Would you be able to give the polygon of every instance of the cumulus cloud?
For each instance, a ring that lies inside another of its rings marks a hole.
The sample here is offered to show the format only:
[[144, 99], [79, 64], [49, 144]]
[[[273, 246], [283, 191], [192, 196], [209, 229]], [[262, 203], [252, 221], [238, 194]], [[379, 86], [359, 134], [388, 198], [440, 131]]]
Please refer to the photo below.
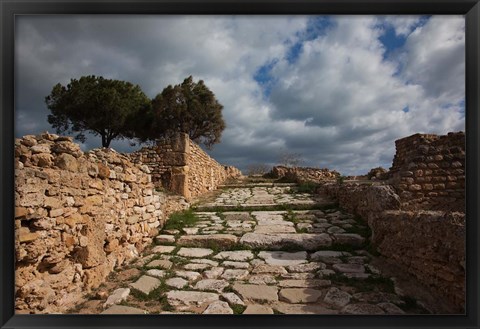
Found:
[[[66, 16], [23, 16], [17, 19], [16, 34], [16, 136], [51, 130], [46, 120], [48, 113], [43, 99], [57, 82], [64, 84], [73, 78], [91, 74], [138, 83], [149, 97], [153, 97], [169, 84], [177, 84], [190, 75], [205, 82], [224, 106], [224, 116], [227, 126], [220, 143], [209, 153], [220, 162], [235, 165], [244, 170], [251, 163], [276, 164], [282, 152], [301, 153], [304, 165], [335, 168], [345, 174], [361, 174], [376, 166], [390, 167], [394, 152], [394, 140], [417, 132], [440, 133], [464, 129], [464, 17], [384, 17], [333, 16], [326, 18], [303, 16]], [[396, 36], [403, 41], [393, 56], [385, 56], [390, 46], [382, 41], [388, 28], [393, 28]], [[121, 152], [135, 149], [128, 140], [112, 142], [112, 146]], [[100, 142], [90, 135], [83, 149], [99, 146]]]

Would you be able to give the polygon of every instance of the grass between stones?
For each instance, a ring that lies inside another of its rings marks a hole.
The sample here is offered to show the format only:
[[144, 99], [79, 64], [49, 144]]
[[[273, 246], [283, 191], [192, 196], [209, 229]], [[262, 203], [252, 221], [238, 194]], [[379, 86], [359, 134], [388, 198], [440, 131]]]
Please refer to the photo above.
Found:
[[173, 230], [175, 229], [180, 230], [184, 228], [185, 227], [193, 226], [199, 219], [195, 214], [193, 209], [191, 208], [189, 209], [184, 211], [172, 213], [163, 228], [163, 230]]
[[[168, 303], [167, 298], [165, 294], [171, 289], [167, 286], [165, 282], [167, 278], [161, 278], [161, 282], [160, 286], [153, 290], [148, 295], [143, 293], [142, 292], [132, 288], [131, 291], [131, 295], [136, 299], [143, 302], [160, 304], [163, 311], [172, 311], [173, 307]], [[150, 304], [153, 305], [155, 304]]]
[[234, 314], [243, 314], [244, 310], [245, 312], [246, 306], [238, 305], [230, 305], [230, 307], [233, 311]]

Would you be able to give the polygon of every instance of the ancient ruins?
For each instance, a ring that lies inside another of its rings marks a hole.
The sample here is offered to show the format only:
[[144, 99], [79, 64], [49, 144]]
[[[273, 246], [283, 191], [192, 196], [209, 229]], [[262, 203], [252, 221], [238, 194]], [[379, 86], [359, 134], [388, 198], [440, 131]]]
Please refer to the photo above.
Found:
[[97, 149], [84, 153], [70, 138], [47, 133], [17, 139], [15, 147], [16, 313], [147, 314], [195, 313], [203, 314], [456, 314], [465, 312], [465, 133], [459, 132], [442, 136], [417, 134], [396, 141], [396, 155], [389, 171], [378, 170], [360, 180], [345, 179], [337, 172], [326, 169], [274, 167], [268, 178], [243, 176], [237, 168], [219, 164], [183, 134], [130, 154], [121, 154], [111, 149]]

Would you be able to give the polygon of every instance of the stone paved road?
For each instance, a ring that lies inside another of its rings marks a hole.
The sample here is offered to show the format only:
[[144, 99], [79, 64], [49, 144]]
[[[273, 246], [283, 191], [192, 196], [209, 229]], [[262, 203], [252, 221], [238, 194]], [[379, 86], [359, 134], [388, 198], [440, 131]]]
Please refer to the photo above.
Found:
[[418, 306], [412, 306], [411, 299], [401, 297], [395, 294], [394, 284], [369, 263], [373, 256], [368, 251], [368, 228], [354, 217], [335, 208], [330, 201], [302, 193], [295, 193], [296, 187], [289, 184], [270, 185], [259, 184], [251, 186], [242, 186], [223, 189], [214, 200], [197, 205], [195, 215], [198, 220], [193, 225], [177, 230], [164, 230], [156, 239], [156, 245], [149, 250], [149, 254], [141, 258], [129, 267], [114, 273], [94, 298], [77, 307], [76, 312], [85, 313], [126, 314], [145, 313], [154, 314], [177, 313], [226, 314], [401, 314], [423, 312]]

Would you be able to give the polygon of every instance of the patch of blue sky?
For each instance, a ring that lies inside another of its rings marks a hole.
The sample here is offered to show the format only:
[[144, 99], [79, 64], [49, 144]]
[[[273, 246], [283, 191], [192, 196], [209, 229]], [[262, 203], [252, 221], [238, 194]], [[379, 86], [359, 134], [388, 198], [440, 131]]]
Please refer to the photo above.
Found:
[[310, 41], [318, 38], [326, 34], [330, 28], [335, 24], [331, 16], [313, 16], [307, 21], [307, 26], [305, 30], [297, 33], [297, 41], [291, 46], [287, 52], [286, 59], [290, 65], [291, 64], [295, 63], [298, 59], [300, 55], [303, 48], [303, 44], [307, 41]]
[[[384, 22], [378, 26], [383, 29], [383, 33], [379, 37], [379, 41], [385, 46], [384, 59], [389, 58], [393, 53], [403, 48], [409, 35], [397, 34], [394, 27], [390, 24]], [[418, 21], [413, 25], [411, 26], [409, 34], [417, 28], [422, 26], [427, 23], [431, 16], [426, 15], [419, 17]]]
[[[307, 41], [313, 40], [327, 33], [328, 29], [334, 24], [331, 16], [313, 16], [308, 20], [306, 29], [296, 33], [296, 40], [293, 44], [291, 40], [286, 40], [285, 42], [289, 47], [285, 55], [285, 58], [290, 65], [294, 64], [298, 59], [303, 49], [303, 44]], [[271, 74], [271, 71], [278, 61], [278, 59], [267, 62], [258, 68], [253, 77], [262, 88], [264, 97], [268, 98], [275, 82]]]
[[409, 106], [407, 106], [403, 108], [402, 111], [406, 113], [408, 113], [410, 110]]
[[270, 95], [274, 80], [271, 74], [271, 72], [273, 68], [278, 61], [276, 59], [266, 63], [258, 68], [253, 77], [256, 82], [262, 87], [264, 97], [268, 97]]

